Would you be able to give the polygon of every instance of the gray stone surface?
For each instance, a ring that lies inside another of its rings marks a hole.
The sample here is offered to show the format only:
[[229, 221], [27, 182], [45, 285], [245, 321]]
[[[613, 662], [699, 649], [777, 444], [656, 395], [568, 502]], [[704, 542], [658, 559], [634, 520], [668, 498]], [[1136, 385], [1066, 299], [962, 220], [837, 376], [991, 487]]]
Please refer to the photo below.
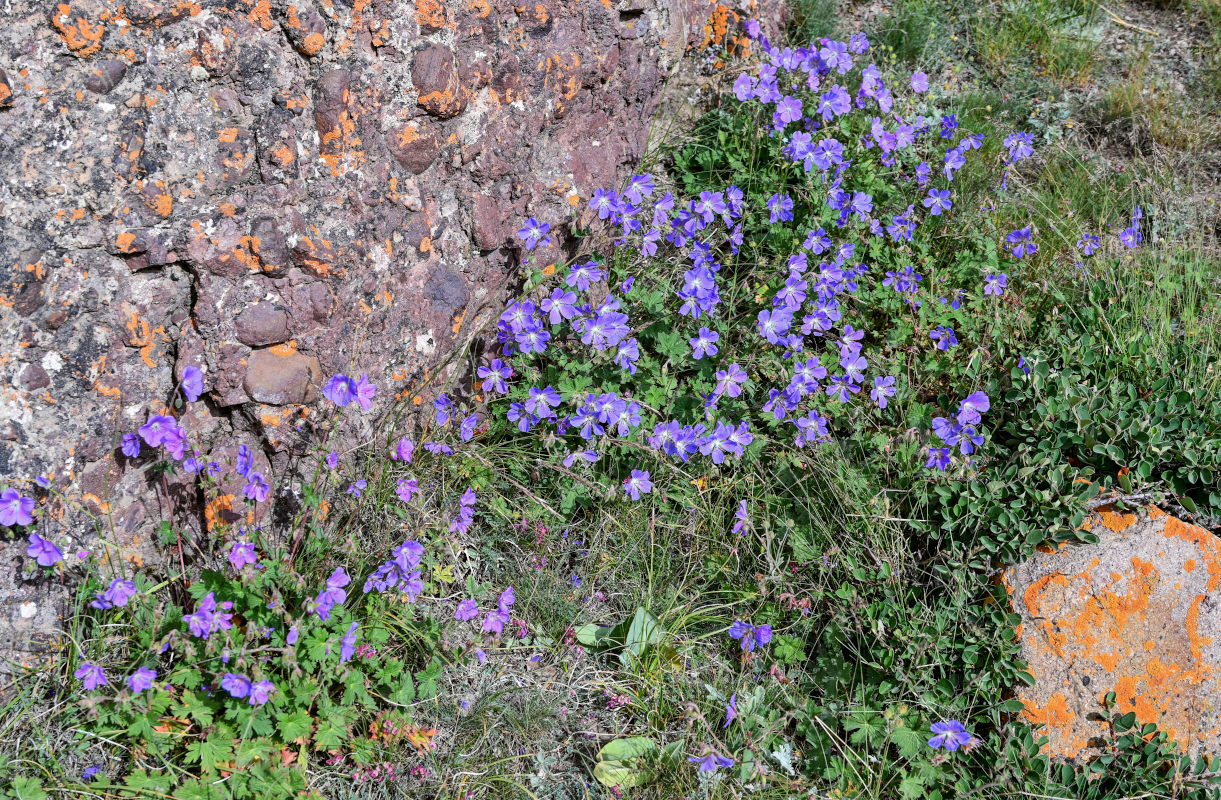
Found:
[[[35, 475], [51, 475], [57, 489], [118, 520], [116, 546], [135, 554], [165, 510], [151, 494], [141, 463], [114, 458], [119, 437], [166, 407], [187, 364], [204, 369], [206, 396], [180, 418], [204, 455], [247, 442], [267, 464], [273, 481], [283, 472], [298, 420], [306, 431], [315, 419], [321, 379], [337, 371], [365, 372], [380, 386], [372, 418], [417, 392], [424, 376], [497, 311], [523, 257], [511, 236], [528, 214], [553, 224], [555, 244], [536, 253], [541, 265], [566, 258], [565, 223], [583, 214], [594, 187], [617, 184], [640, 157], [668, 75], [686, 50], [733, 44], [735, 14], [707, 0], [540, 0], [526, 4], [492, 0], [11, 0], [0, 5], [0, 476], [26, 487]], [[39, 492], [41, 532], [65, 548], [88, 543], [94, 534], [86, 517]], [[181, 521], [198, 520], [198, 492], [180, 491]], [[12, 619], [12, 578], [0, 579], [0, 619]], [[0, 534], [4, 559], [24, 561], [24, 544]], [[758, 15], [774, 23], [780, 3]]]

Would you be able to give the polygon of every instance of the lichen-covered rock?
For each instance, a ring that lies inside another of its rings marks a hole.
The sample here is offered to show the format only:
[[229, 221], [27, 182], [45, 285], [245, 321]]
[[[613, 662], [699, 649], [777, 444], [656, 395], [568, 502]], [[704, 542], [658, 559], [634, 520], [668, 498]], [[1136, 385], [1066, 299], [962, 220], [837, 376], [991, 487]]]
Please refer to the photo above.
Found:
[[[158, 521], [146, 509], [149, 487], [140, 462], [109, 469], [120, 437], [154, 413], [168, 413], [175, 382], [189, 363], [205, 370], [206, 398], [190, 411], [193, 443], [206, 453], [245, 443], [266, 457], [274, 486], [295, 431], [313, 424], [321, 378], [338, 371], [366, 372], [380, 389], [370, 417], [418, 394], [423, 377], [495, 314], [523, 258], [510, 234], [527, 214], [546, 220], [557, 234], [555, 246], [536, 252], [544, 265], [565, 256], [563, 225], [583, 213], [594, 188], [618, 183], [639, 160], [670, 69], [688, 48], [737, 47], [735, 21], [754, 13], [767, 24], [779, 22], [779, 0], [762, 10], [701, 0], [581, 0], [519, 4], [503, 0], [127, 0], [9, 0], [0, 11], [0, 476], [39, 494], [45, 534], [65, 547], [92, 542], [93, 525], [30, 483], [47, 474], [65, 496], [80, 495], [84, 475], [105, 475], [106, 498], [91, 504], [123, 522], [114, 528], [126, 553]], [[0, 621], [16, 614], [0, 600]]]
[[[1100, 538], [1097, 544], [1050, 547], [1004, 574], [1015, 612], [1023, 617], [1019, 632], [1023, 656], [1036, 680], [1034, 686], [1021, 688], [1018, 695], [1026, 707], [1020, 717], [1044, 730], [1049, 739], [1044, 751], [1055, 757], [1080, 761], [1090, 758], [1108, 741], [1110, 715], [1135, 712], [1138, 724], [1154, 723], [1190, 754], [1221, 753], [1221, 539], [1152, 507], [1134, 515], [1103, 507], [1085, 523]], [[1110, 691], [1115, 693], [1115, 708], [1108, 714], [1102, 701]]]

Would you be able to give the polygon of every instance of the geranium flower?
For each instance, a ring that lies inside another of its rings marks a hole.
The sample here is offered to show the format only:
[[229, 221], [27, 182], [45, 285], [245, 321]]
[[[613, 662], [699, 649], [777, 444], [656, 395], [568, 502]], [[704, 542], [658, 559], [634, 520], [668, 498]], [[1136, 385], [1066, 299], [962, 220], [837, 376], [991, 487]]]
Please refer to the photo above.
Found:
[[188, 366], [184, 369], [181, 387], [183, 392], [189, 402], [196, 402], [204, 391], [203, 382], [203, 373], [198, 367], [192, 366]]
[[772, 639], [772, 629], [770, 625], [762, 625], [756, 626], [738, 619], [733, 623], [728, 632], [732, 639], [740, 640], [742, 650], [748, 652], [754, 651], [758, 645], [766, 645]]
[[134, 694], [138, 694], [152, 687], [153, 683], [157, 677], [157, 673], [155, 669], [147, 667], [140, 667], [129, 677], [127, 681], [130, 691]]
[[109, 684], [102, 667], [85, 662], [74, 673], [75, 677], [82, 680], [84, 687], [87, 691], [92, 691], [100, 687]]
[[32, 512], [35, 506], [35, 499], [21, 494], [18, 490], [10, 487], [0, 492], [0, 525], [9, 526], [28, 525], [33, 522]]
[[63, 560], [63, 554], [57, 546], [35, 533], [30, 533], [28, 538], [29, 544], [26, 551], [27, 556], [35, 559], [40, 566], [49, 567]]
[[934, 749], [944, 749], [952, 752], [971, 742], [974, 737], [967, 731], [962, 723], [956, 720], [933, 723], [930, 730], [935, 735], [928, 740], [928, 745]]
[[629, 498], [635, 501], [639, 500], [642, 494], [647, 494], [652, 492], [653, 484], [650, 479], [650, 472], [633, 469], [631, 473], [631, 477], [624, 481], [625, 492]]
[[113, 579], [107, 589], [102, 592], [95, 593], [95, 599], [90, 602], [90, 606], [95, 609], [106, 610], [117, 607], [124, 607], [137, 593], [135, 585], [131, 580]]

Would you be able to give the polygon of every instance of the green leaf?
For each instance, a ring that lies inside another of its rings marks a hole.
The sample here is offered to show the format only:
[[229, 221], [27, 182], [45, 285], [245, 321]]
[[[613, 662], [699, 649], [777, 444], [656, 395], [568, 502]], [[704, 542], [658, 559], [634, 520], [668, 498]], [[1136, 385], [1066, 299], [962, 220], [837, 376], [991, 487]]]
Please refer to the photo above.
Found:
[[48, 794], [44, 791], [41, 778], [17, 776], [8, 792], [7, 796], [20, 800], [45, 800]]
[[658, 746], [652, 739], [645, 737], [627, 737], [613, 740], [603, 747], [598, 753], [597, 760], [602, 761], [623, 761], [639, 757], [643, 755], [658, 752]]
[[290, 714], [277, 714], [277, 727], [282, 738], [286, 742], [292, 742], [301, 737], [308, 737], [313, 725], [313, 720], [310, 714], [304, 710], [300, 709]]

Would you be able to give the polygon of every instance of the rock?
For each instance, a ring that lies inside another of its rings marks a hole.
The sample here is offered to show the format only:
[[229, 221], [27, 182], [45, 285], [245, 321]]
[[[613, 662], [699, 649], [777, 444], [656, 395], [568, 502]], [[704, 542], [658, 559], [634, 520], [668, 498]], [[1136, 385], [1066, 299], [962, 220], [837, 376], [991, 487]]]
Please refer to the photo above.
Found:
[[431, 125], [423, 121], [412, 121], [404, 124], [386, 134], [385, 139], [387, 148], [396, 160], [412, 174], [417, 175], [423, 172], [432, 164], [440, 149], [440, 142]]
[[284, 309], [267, 302], [261, 302], [248, 307], [240, 312], [235, 321], [238, 341], [249, 346], [254, 347], [282, 343], [289, 339], [289, 315]]
[[244, 387], [251, 400], [272, 405], [303, 404], [313, 402], [318, 395], [317, 386], [321, 380], [322, 370], [317, 358], [296, 352], [284, 353], [276, 352], [277, 348], [253, 351], [248, 358]]
[[[389, 412], [396, 396], [443, 363], [509, 292], [523, 256], [511, 232], [525, 215], [547, 221], [557, 244], [545, 256], [559, 258], [595, 187], [616, 186], [638, 165], [665, 81], [691, 47], [691, 65], [710, 63], [699, 47], [709, 34], [738, 33], [749, 0], [632, 0], [628, 2], [453, 3], [446, 0], [217, 0], [209, 2], [124, 1], [54, 0], [0, 28], [0, 299], [0, 369], [6, 414], [0, 422], [0, 473], [19, 489], [47, 471], [66, 478], [57, 495], [80, 497], [82, 477], [103, 475], [126, 538], [148, 541], [165, 508], [153, 503], [141, 471], [97, 472], [121, 433], [135, 429], [168, 398], [185, 363], [206, 366], [208, 399], [178, 412], [210, 419], [190, 429], [202, 453], [243, 440], [265, 448], [272, 483], [295, 481], [287, 467], [290, 430], [283, 405], [313, 401], [322, 375], [367, 373], [379, 386], [369, 424]], [[44, 535], [93, 542], [95, 522], [65, 506], [45, 519]], [[762, 0], [753, 16], [778, 22], [777, 0]], [[203, 525], [199, 508], [183, 508], [184, 525]], [[198, 500], [184, 477], [182, 503]], [[13, 586], [0, 568], [0, 598]], [[8, 633], [0, 599], [0, 644]]]
[[[1139, 726], [1153, 722], [1192, 757], [1202, 753], [1221, 754], [1221, 540], [1201, 528], [1183, 522], [1153, 507], [1134, 514], [1118, 512], [1108, 505], [1091, 516], [1085, 525], [1100, 538], [1097, 544], [1067, 545], [1042, 551], [1003, 574], [1015, 611], [1023, 618], [1018, 630], [1024, 659], [1035, 678], [1034, 687], [1020, 686], [1018, 696], [1025, 706], [1021, 718], [1043, 729], [1050, 740], [1043, 751], [1059, 759], [1082, 762], [1100, 753], [1109, 738], [1109, 717], [1134, 711]], [[1109, 715], [1102, 700], [1111, 691], [1116, 693], [1116, 706]]]
[[86, 81], [85, 85], [88, 90], [100, 95], [107, 94], [121, 82], [127, 70], [127, 63], [117, 59], [106, 59], [96, 64], [92, 73]]
[[460, 87], [455, 66], [455, 57], [452, 50], [440, 44], [430, 44], [416, 51], [412, 68], [412, 81], [418, 93], [418, 104], [428, 113], [443, 119], [456, 116], [465, 109], [469, 93]]
[[8, 79], [7, 73], [2, 69], [0, 69], [0, 108], [9, 107], [13, 105], [13, 94], [11, 86]]
[[294, 0], [285, 7], [281, 16], [281, 23], [289, 41], [297, 51], [307, 58], [313, 58], [321, 52], [326, 42], [326, 23], [310, 0]]

